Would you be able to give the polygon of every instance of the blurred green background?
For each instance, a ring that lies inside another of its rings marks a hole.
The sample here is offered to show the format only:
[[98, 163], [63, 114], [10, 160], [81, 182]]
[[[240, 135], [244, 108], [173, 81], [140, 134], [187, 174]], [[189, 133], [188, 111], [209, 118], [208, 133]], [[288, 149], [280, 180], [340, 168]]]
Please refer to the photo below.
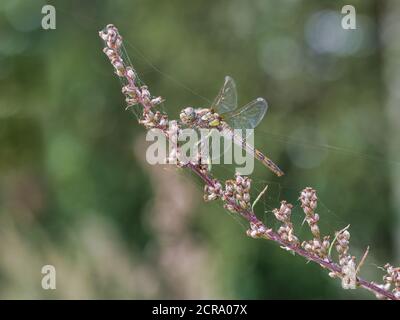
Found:
[[[372, 250], [361, 275], [373, 280], [381, 280], [382, 272], [376, 267], [388, 261], [399, 265], [400, 249], [400, 150], [399, 146], [400, 32], [400, 1], [318, 1], [314, 0], [198, 1], [43, 1], [3, 0], [0, 4], [0, 298], [131, 298], [356, 299], [374, 297], [361, 290], [345, 291], [320, 268], [282, 250], [275, 244], [246, 237], [244, 226], [222, 209], [220, 203], [202, 203], [202, 186], [197, 178], [170, 167], [149, 166], [145, 160], [145, 132], [131, 113], [125, 111], [119, 82], [102, 50], [103, 44], [96, 33], [109, 23], [115, 24], [126, 41], [126, 48], [138, 72], [154, 94], [166, 97], [165, 107], [171, 118], [176, 118], [184, 105], [207, 106], [217, 93], [225, 75], [231, 75], [237, 82], [240, 105], [260, 96], [265, 97], [270, 106], [267, 116], [256, 130], [256, 145], [274, 160], [287, 174], [279, 179], [257, 164], [254, 176], [254, 196], [268, 183], [271, 187], [256, 211], [269, 224], [276, 227], [270, 212], [283, 198], [296, 205], [293, 212], [296, 229], [303, 240], [312, 238], [306, 226], [300, 226], [303, 218], [297, 200], [299, 191], [309, 185], [318, 191], [322, 233], [329, 234], [350, 224], [352, 253], [359, 258], [368, 244]], [[341, 7], [352, 3], [357, 11], [357, 30], [341, 29]], [[57, 290], [43, 290], [41, 268], [49, 263], [57, 269]], [[41, 8], [46, 2], [56, 7], [56, 30], [43, 30]], [[230, 168], [216, 168], [219, 173], [228, 175]]]

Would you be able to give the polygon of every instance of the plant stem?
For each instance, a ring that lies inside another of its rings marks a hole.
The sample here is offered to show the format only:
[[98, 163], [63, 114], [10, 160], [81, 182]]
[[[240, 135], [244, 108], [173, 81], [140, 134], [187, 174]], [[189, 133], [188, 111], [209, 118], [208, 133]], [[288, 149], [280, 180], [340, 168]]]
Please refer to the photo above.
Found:
[[[296, 246], [283, 240], [278, 234], [270, 229], [265, 228], [265, 239], [272, 240], [281, 246], [289, 249], [293, 252], [309, 261], [311, 261], [334, 273], [339, 274], [341, 273], [341, 267], [337, 264], [330, 260], [325, 260], [313, 254], [306, 251], [299, 246]], [[398, 300], [393, 293], [382, 288], [377, 285], [357, 276], [357, 281], [358, 285], [372, 292], [383, 296], [391, 300]], [[252, 211], [246, 210], [243, 209], [234, 202], [229, 203], [234, 206], [238, 213], [250, 223], [261, 225], [264, 225]], [[214, 187], [214, 181], [210, 175], [202, 171], [195, 165], [189, 162], [186, 167], [193, 171], [197, 175], [209, 186]]]

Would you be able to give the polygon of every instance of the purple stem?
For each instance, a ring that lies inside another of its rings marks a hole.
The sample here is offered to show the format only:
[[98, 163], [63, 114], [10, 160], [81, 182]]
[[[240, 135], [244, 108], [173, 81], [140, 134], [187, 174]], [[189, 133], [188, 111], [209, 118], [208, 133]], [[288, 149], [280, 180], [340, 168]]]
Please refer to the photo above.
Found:
[[[277, 233], [271, 230], [266, 230], [266, 237], [284, 247], [288, 248], [292, 251], [308, 260], [318, 264], [327, 269], [338, 274], [341, 274], [341, 267], [337, 264], [330, 260], [325, 260], [305, 250], [300, 247], [284, 241]], [[357, 276], [357, 281], [358, 285], [376, 294], [379, 294], [391, 300], [398, 300], [393, 293], [381, 288], [377, 285]], [[229, 204], [233, 206], [237, 212], [249, 222], [260, 225], [264, 225], [263, 224], [252, 211], [244, 210], [233, 201], [229, 201]], [[212, 187], [215, 187], [213, 179], [207, 174], [203, 172], [195, 165], [189, 162], [186, 166], [199, 176], [206, 184]]]

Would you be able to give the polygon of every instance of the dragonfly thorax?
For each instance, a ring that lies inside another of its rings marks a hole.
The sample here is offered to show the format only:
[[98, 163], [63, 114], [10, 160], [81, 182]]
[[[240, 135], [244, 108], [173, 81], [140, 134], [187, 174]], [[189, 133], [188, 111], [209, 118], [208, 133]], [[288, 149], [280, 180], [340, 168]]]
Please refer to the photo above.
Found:
[[196, 109], [191, 107], [187, 107], [181, 111], [180, 116], [181, 121], [185, 124], [189, 126], [194, 126], [202, 128], [215, 128], [221, 125], [221, 118], [219, 114], [215, 112], [211, 109]]

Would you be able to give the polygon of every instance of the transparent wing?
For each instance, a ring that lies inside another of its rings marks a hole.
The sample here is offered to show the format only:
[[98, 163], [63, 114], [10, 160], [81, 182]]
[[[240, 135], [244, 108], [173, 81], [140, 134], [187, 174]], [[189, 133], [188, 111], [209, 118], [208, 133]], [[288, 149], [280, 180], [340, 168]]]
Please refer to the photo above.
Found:
[[222, 114], [235, 110], [237, 106], [237, 95], [236, 86], [234, 80], [230, 77], [226, 75], [224, 84], [216, 98], [213, 103], [212, 107], [217, 113]]
[[237, 129], [252, 129], [256, 127], [260, 122], [263, 118], [268, 108], [268, 105], [265, 99], [261, 98], [258, 98], [253, 101], [238, 109], [228, 113], [224, 115], [224, 119], [232, 128]]

